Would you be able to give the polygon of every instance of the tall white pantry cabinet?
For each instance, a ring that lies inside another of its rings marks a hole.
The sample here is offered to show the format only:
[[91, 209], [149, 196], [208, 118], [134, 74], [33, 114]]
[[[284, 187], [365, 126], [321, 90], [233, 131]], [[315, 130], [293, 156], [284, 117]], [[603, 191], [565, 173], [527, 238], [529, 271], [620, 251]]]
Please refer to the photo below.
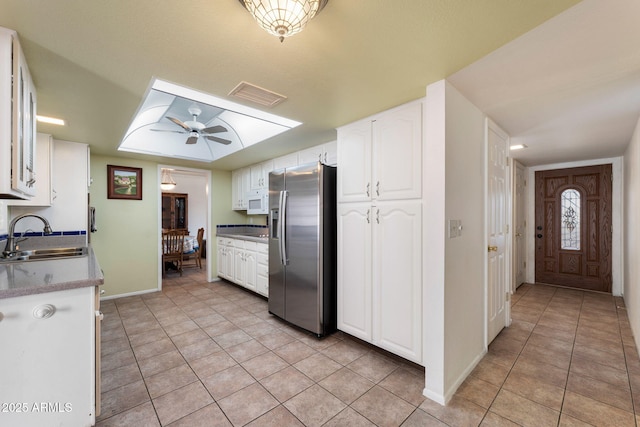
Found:
[[338, 207], [338, 329], [417, 363], [422, 363], [422, 183], [422, 100], [418, 100], [337, 129], [339, 167], [337, 173]]

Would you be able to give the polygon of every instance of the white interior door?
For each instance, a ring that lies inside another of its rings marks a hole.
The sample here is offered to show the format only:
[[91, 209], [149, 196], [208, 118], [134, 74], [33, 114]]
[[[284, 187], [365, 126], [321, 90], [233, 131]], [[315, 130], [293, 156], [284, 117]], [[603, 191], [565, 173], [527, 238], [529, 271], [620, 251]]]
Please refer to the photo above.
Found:
[[510, 315], [507, 297], [507, 273], [508, 265], [507, 260], [508, 246], [508, 203], [509, 197], [508, 174], [508, 135], [488, 119], [487, 124], [487, 231], [488, 238], [487, 277], [487, 344], [491, 342], [508, 323], [508, 319]]

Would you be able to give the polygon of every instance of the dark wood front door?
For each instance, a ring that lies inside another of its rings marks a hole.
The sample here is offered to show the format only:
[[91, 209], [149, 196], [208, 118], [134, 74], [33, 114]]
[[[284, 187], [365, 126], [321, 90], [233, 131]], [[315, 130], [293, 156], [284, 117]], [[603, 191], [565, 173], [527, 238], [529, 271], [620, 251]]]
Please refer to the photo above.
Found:
[[576, 168], [541, 171], [536, 172], [535, 231], [536, 252], [535, 273], [536, 282], [552, 284], [605, 292], [611, 292], [612, 279], [611, 270], [611, 254], [612, 166], [609, 164]]

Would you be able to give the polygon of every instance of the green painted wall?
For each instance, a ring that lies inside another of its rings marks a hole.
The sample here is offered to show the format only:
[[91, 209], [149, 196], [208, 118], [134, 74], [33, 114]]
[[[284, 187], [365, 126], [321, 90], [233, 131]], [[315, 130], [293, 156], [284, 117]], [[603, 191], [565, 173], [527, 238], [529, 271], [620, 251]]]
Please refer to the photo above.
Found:
[[[136, 160], [92, 155], [90, 168], [93, 181], [90, 190], [90, 205], [96, 207], [96, 222], [98, 231], [90, 236], [91, 242], [105, 277], [105, 283], [103, 287], [105, 297], [157, 289], [159, 272], [158, 261], [158, 214], [157, 167], [155, 163]], [[142, 190], [143, 200], [107, 199], [107, 164], [142, 168], [143, 185]]]
[[[90, 235], [91, 242], [105, 276], [104, 297], [110, 297], [159, 289], [160, 274], [158, 241], [160, 228], [159, 217], [158, 163], [139, 160], [91, 155], [91, 175], [93, 182], [90, 188], [90, 204], [96, 208], [97, 232]], [[207, 254], [210, 280], [215, 278], [217, 269], [216, 260], [215, 228], [217, 224], [243, 224], [257, 221], [241, 212], [231, 211], [231, 190], [232, 184], [230, 171], [212, 170], [210, 188], [212, 201], [211, 216], [212, 230], [207, 230], [207, 237], [211, 242], [211, 251]], [[143, 197], [142, 201], [107, 199], [107, 164], [143, 168]]]

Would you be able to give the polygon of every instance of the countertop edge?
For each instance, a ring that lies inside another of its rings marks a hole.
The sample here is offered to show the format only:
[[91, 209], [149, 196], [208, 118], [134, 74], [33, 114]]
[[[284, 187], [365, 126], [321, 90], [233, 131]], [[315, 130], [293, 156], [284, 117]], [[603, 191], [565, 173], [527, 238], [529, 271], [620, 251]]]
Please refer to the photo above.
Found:
[[61, 291], [80, 288], [84, 287], [99, 286], [104, 283], [104, 278], [100, 279], [91, 279], [68, 282], [64, 282], [57, 284], [37, 286], [34, 286], [27, 288], [12, 289], [0, 292], [0, 300], [16, 297], [39, 294], [43, 294], [51, 292]]
[[[4, 289], [0, 289], [0, 300], [9, 298], [67, 290], [85, 287], [94, 287], [104, 284], [104, 276], [94, 252], [89, 244], [89, 251], [86, 257], [87, 266], [89, 266], [86, 278], [80, 278], [76, 280], [53, 283], [46, 283], [23, 287]], [[33, 264], [45, 262], [53, 262], [52, 261], [30, 261], [19, 264], [26, 266]]]

